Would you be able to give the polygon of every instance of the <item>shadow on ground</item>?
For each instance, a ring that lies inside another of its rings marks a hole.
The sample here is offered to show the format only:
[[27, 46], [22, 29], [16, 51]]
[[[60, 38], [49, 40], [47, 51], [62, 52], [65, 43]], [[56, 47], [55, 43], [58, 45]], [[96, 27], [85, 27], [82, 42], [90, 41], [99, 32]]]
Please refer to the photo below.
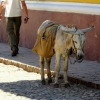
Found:
[[[15, 94], [17, 96], [21, 96], [26, 97], [31, 99], [48, 98], [49, 100], [49, 97], [55, 96], [56, 93], [56, 96], [59, 91], [60, 93], [61, 94], [66, 95], [66, 90], [68, 90], [64, 88], [64, 84], [62, 83], [59, 88], [54, 88], [54, 80], [53, 78], [53, 83], [49, 84], [46, 83], [46, 85], [42, 85], [40, 80], [28, 80], [13, 82], [0, 83], [0, 89], [1, 89], [5, 92], [12, 93], [10, 94]], [[60, 82], [63, 80], [58, 81]], [[47, 83], [47, 78], [46, 81]], [[72, 86], [72, 83], [71, 84]]]

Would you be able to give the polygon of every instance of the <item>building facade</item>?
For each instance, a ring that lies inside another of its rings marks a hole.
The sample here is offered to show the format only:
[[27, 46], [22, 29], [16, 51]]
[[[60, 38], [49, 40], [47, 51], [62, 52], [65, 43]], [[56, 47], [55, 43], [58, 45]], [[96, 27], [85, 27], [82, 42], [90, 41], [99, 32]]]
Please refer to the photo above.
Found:
[[[98, 0], [62, 0], [33, 0], [29, 1], [26, 1], [28, 7], [29, 17], [30, 18], [28, 23], [26, 24], [22, 24], [20, 31], [20, 44], [18, 45], [32, 49], [35, 43], [37, 35], [37, 31], [42, 22], [46, 20], [50, 20], [67, 25], [76, 25], [79, 29], [86, 28], [93, 25], [96, 27], [94, 29], [86, 34], [86, 41], [84, 50], [85, 54], [85, 59], [88, 60], [100, 61], [100, 55], [99, 50], [100, 52], [100, 45], [99, 47], [100, 41], [100, 24], [99, 26], [100, 20], [100, 1]], [[4, 19], [0, 21], [0, 41], [3, 42], [7, 43], [7, 35], [5, 27], [5, 18], [2, 18]], [[23, 12], [22, 15], [22, 22], [24, 18]]]

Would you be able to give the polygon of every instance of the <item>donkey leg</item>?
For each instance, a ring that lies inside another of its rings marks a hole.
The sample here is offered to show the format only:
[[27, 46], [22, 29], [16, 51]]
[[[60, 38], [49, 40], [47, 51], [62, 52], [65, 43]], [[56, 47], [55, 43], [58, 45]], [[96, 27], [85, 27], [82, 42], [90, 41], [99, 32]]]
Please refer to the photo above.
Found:
[[47, 72], [48, 80], [48, 84], [51, 83], [52, 83], [51, 73], [50, 68], [51, 58], [46, 58], [46, 64]]
[[68, 80], [67, 71], [68, 73], [68, 57], [67, 57], [63, 60], [65, 60], [64, 63], [63, 68], [64, 74], [64, 78], [65, 88], [70, 87]]
[[41, 74], [41, 82], [44, 86], [45, 85], [45, 81], [44, 74], [44, 58], [40, 56], [40, 62]]
[[55, 82], [54, 87], [57, 88], [59, 87], [58, 80], [58, 76], [60, 69], [60, 54], [58, 53], [56, 53], [56, 59], [55, 72]]

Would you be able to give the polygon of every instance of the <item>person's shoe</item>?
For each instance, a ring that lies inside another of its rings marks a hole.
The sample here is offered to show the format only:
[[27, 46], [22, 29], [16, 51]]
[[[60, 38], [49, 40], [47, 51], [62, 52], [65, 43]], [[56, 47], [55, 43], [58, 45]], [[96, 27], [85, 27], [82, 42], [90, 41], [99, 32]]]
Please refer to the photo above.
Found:
[[11, 57], [12, 55], [12, 57], [17, 55], [18, 53], [18, 49], [17, 51], [16, 47], [13, 47]]

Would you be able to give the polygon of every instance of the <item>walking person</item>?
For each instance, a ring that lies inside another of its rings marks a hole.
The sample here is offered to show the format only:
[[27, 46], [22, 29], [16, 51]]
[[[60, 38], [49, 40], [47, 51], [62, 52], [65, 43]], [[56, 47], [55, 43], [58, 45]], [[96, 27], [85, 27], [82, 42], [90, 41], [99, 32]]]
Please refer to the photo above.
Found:
[[[20, 33], [19, 33], [22, 20], [21, 22], [21, 10], [23, 9], [24, 13], [25, 18], [24, 16], [24, 21], [25, 25], [27, 23], [29, 18], [28, 19], [28, 14], [27, 7], [25, 1], [26, 0], [0, 0], [2, 1], [0, 7], [0, 20], [2, 17], [2, 12], [5, 7], [5, 11], [6, 25], [6, 29], [8, 36], [8, 40], [10, 47], [12, 51], [11, 56], [16, 56], [18, 53], [19, 48], [18, 48]], [[22, 5], [22, 9], [21, 8]]]

